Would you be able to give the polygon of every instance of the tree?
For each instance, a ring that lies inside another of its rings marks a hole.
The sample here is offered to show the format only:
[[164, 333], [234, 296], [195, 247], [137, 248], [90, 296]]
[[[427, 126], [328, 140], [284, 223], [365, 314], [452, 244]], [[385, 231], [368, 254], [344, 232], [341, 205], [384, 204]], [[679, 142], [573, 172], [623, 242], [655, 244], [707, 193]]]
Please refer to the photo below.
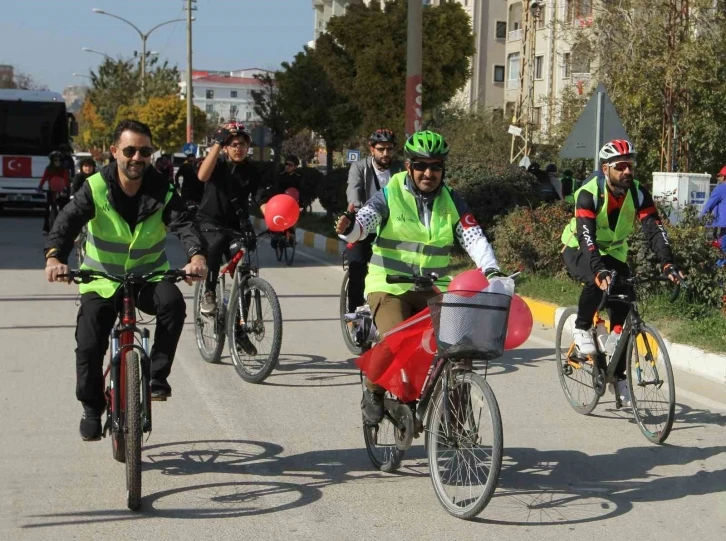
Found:
[[48, 90], [48, 87], [35, 81], [30, 75], [22, 72], [19, 72], [13, 69], [12, 71], [12, 75], [6, 75], [0, 76], [0, 89], [15, 89], [38, 90]]
[[289, 118], [285, 110], [276, 82], [276, 77], [268, 73], [258, 73], [253, 75], [260, 83], [260, 89], [251, 91], [254, 102], [253, 110], [263, 123], [272, 133], [271, 147], [274, 151], [272, 174], [276, 175], [279, 168], [283, 142], [290, 126]]
[[[368, 7], [362, 3], [348, 6], [346, 13], [329, 21], [326, 32], [316, 42], [314, 55], [329, 76], [333, 86], [340, 94], [356, 105], [362, 116], [361, 135], [366, 135], [383, 126], [403, 134], [405, 122], [407, 0], [389, 0], [381, 7], [380, 0], [373, 0]], [[433, 7], [427, 7], [423, 14], [423, 106], [425, 111], [432, 111], [452, 98], [466, 83], [471, 74], [470, 62], [475, 50], [474, 40], [468, 15], [459, 3], [449, 2]]]
[[[154, 97], [150, 99], [136, 110], [138, 120], [148, 125], [152, 132], [155, 146], [169, 152], [178, 152], [186, 141], [186, 102], [177, 95], [169, 95], [164, 97]], [[193, 121], [196, 140], [200, 142], [204, 135], [204, 130], [207, 124], [206, 114], [195, 106], [193, 110]]]
[[305, 129], [305, 130], [300, 131], [288, 139], [283, 143], [282, 152], [283, 155], [294, 154], [303, 162], [308, 163], [314, 158], [317, 148], [317, 139], [310, 130]]
[[327, 173], [332, 172], [333, 152], [340, 149], [353, 136], [360, 121], [360, 113], [357, 107], [335, 89], [325, 70], [309, 48], [305, 47], [303, 52], [298, 53], [292, 63], [282, 62], [283, 70], [276, 74], [281, 96], [292, 125], [297, 129], [306, 128], [320, 135], [325, 140], [327, 156]]
[[105, 151], [107, 144], [111, 142], [108, 138], [108, 131], [101, 119], [96, 108], [91, 101], [85, 100], [78, 114], [79, 130], [79, 137], [75, 140], [82, 150], [90, 150], [99, 148]]

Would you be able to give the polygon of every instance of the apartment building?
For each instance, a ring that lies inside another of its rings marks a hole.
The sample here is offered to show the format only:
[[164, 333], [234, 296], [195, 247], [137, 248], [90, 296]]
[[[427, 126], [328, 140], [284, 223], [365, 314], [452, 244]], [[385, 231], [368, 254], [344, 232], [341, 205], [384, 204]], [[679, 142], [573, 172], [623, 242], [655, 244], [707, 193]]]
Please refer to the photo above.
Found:
[[570, 88], [580, 93], [587, 93], [592, 82], [593, 63], [587, 48], [577, 45], [578, 33], [587, 31], [593, 24], [593, 0], [549, 0], [537, 2], [517, 0], [507, 0], [507, 32], [505, 53], [506, 71], [506, 81], [504, 94], [505, 116], [511, 118], [520, 95], [520, 70], [522, 66], [522, 41], [526, 35], [523, 26], [523, 9], [530, 9], [530, 14], [533, 18], [532, 26], [535, 30], [534, 45], [534, 54], [527, 54], [531, 69], [525, 68], [525, 84], [532, 83], [534, 99], [530, 120], [534, 125], [539, 127], [543, 135], [547, 134], [559, 120], [561, 98], [565, 89]]
[[[472, 76], [457, 98], [468, 108], [503, 109], [505, 82], [505, 58], [507, 30], [507, 0], [456, 0], [469, 15], [475, 36], [476, 51], [472, 61]], [[354, 3], [370, 4], [370, 0], [311, 0], [315, 10], [314, 25], [314, 40], [324, 32], [331, 17], [343, 14], [347, 6]], [[424, 6], [435, 6], [441, 4], [442, 0], [422, 0]]]
[[[254, 102], [252, 95], [252, 90], [258, 89], [260, 84], [253, 76], [258, 73], [265, 73], [266, 70], [251, 68], [234, 71], [216, 71], [196, 70], [192, 71], [193, 103], [208, 115], [216, 115], [220, 122], [224, 122], [234, 119], [245, 122], [255, 122], [259, 121], [253, 110]], [[186, 77], [183, 73], [179, 84], [182, 97], [186, 97]]]

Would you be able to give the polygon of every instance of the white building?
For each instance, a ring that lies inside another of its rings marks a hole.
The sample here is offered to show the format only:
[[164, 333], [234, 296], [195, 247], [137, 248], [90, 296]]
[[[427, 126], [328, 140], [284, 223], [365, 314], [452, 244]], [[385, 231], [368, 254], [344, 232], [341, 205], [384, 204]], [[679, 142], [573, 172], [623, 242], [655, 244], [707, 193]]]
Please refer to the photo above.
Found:
[[[260, 83], [252, 76], [258, 73], [267, 73], [266, 70], [253, 68], [226, 72], [196, 70], [192, 72], [193, 103], [208, 115], [216, 115], [220, 123], [235, 120], [245, 122], [256, 122], [260, 120], [256, 116], [253, 109], [254, 103], [252, 96], [252, 90], [260, 89]], [[183, 73], [179, 85], [182, 98], [186, 98], [186, 75]]]
[[[460, 94], [461, 101], [469, 108], [503, 109], [505, 78], [505, 59], [507, 16], [507, 0], [457, 0], [469, 15], [475, 36], [476, 51], [472, 60], [472, 76]], [[347, 5], [359, 2], [369, 5], [371, 0], [311, 0], [315, 10], [314, 25], [314, 39], [310, 45], [324, 32], [331, 17], [345, 14]], [[422, 0], [424, 6], [440, 5], [443, 0]]]

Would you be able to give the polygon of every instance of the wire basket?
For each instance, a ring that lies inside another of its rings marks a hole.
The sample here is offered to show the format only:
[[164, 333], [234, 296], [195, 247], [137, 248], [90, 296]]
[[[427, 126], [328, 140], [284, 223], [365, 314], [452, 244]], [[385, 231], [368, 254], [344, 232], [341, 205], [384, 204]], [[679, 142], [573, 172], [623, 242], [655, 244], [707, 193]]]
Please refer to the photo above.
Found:
[[466, 359], [489, 360], [499, 357], [503, 354], [511, 299], [508, 295], [498, 293], [458, 291], [444, 293], [432, 298], [428, 302], [430, 308], [439, 356], [455, 359]]

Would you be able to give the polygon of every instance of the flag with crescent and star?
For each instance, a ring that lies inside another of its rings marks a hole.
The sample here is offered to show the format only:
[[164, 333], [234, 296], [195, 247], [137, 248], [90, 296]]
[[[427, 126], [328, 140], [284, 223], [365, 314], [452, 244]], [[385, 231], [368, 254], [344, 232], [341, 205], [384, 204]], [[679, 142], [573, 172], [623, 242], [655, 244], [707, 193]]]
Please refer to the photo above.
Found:
[[32, 177], [32, 167], [31, 158], [26, 156], [16, 157], [18, 156], [6, 156], [3, 158], [2, 171], [4, 177]]

